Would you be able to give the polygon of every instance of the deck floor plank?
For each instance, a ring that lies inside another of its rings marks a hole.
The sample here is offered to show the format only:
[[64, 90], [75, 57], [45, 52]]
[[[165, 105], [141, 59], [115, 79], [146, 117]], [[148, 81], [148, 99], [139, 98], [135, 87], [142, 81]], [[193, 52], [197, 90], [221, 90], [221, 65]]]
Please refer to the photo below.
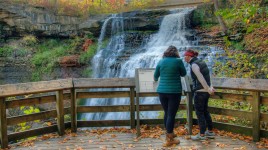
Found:
[[[13, 144], [11, 149], [18, 150], [77, 150], [79, 147], [82, 150], [94, 149], [107, 150], [137, 149], [138, 150], [158, 150], [169, 149], [162, 146], [165, 136], [163, 135], [159, 138], [143, 138], [137, 142], [135, 141], [136, 135], [131, 133], [120, 133], [118, 132], [99, 135], [90, 133], [85, 134], [85, 131], [78, 131], [76, 136], [65, 135], [61, 137], [48, 139], [41, 141], [35, 141], [33, 147], [28, 147], [18, 146], [18, 144]], [[218, 136], [214, 139], [210, 139], [206, 141], [196, 141], [188, 140], [183, 136], [177, 138], [182, 142], [176, 146], [170, 149], [178, 149], [185, 150], [192, 149], [205, 150], [203, 149], [212, 150], [232, 150], [236, 149], [239, 150], [257, 150], [255, 143], [248, 143], [244, 141], [236, 140], [232, 139], [229, 137]]]

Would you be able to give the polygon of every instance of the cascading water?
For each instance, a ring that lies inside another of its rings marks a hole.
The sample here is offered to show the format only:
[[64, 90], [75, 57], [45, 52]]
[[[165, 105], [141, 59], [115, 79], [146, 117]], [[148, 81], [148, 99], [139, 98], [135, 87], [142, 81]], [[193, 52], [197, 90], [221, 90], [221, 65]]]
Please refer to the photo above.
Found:
[[[154, 68], [162, 57], [164, 51], [171, 45], [176, 46], [179, 50], [182, 57], [183, 51], [190, 47], [194, 47], [198, 44], [196, 40], [187, 40], [187, 37], [193, 36], [192, 30], [189, 27], [190, 21], [189, 16], [193, 8], [185, 8], [183, 9], [179, 9], [164, 17], [161, 24], [158, 32], [152, 35], [146, 43], [138, 48], [131, 54], [127, 60], [119, 62], [117, 61], [122, 54], [126, 51], [126, 44], [124, 26], [124, 17], [117, 15], [113, 15], [104, 22], [99, 40], [99, 49], [97, 53], [94, 57], [92, 62], [93, 66], [93, 72], [94, 78], [113, 78], [117, 77], [121, 78], [130, 77], [134, 77], [136, 67], [137, 68]], [[129, 113], [95, 113], [93, 114], [82, 114], [81, 118], [87, 120], [95, 120], [124, 119], [129, 119]], [[110, 105], [125, 105], [129, 104], [129, 99], [118, 98], [116, 99], [88, 99], [85, 105], [93, 106]], [[110, 21], [111, 27], [111, 36], [110, 40], [108, 44], [105, 48], [101, 48], [102, 44], [106, 31], [107, 26]], [[152, 104], [159, 103], [158, 98], [145, 98], [141, 99], [141, 103]], [[158, 113], [150, 113], [146, 112], [141, 114], [141, 117], [146, 118], [148, 115], [151, 118], [157, 117]], [[210, 58], [216, 54], [212, 51], [210, 47], [206, 47], [207, 51], [204, 53], [209, 53]], [[208, 59], [210, 63], [211, 59]]]

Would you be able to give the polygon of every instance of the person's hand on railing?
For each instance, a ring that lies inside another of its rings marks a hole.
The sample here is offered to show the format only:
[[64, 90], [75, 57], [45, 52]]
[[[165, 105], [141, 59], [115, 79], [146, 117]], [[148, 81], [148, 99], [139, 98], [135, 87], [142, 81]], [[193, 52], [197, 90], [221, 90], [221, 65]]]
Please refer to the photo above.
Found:
[[214, 95], [214, 94], [216, 91], [213, 87], [209, 87], [208, 92], [210, 95]]

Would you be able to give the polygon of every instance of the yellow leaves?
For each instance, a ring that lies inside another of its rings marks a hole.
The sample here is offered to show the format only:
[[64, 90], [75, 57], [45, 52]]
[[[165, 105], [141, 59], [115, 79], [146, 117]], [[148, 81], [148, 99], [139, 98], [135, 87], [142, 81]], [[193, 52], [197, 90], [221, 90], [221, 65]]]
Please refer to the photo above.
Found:
[[246, 150], [248, 149], [244, 146], [238, 148], [234, 148], [234, 150]]
[[130, 144], [129, 143], [128, 148], [134, 148], [136, 147], [132, 144]]

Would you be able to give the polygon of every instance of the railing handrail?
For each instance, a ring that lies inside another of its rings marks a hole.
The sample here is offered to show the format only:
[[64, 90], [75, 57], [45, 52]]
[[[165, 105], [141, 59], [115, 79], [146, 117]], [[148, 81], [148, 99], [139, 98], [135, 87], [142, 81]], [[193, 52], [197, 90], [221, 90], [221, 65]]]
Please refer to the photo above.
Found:
[[242, 90], [254, 91], [258, 91], [267, 92], [268, 90], [268, 80], [266, 79], [258, 79], [240, 78], [212, 78], [211, 81], [212, 81], [212, 85], [216, 88], [225, 89]]
[[131, 87], [135, 87], [135, 79], [133, 78], [73, 78], [73, 84], [74, 88], [78, 89], [83, 88], [120, 88]]
[[55, 91], [59, 90], [63, 90], [73, 88], [73, 86], [72, 79], [70, 78], [68, 79], [63, 79], [47, 81], [32, 82], [22, 83], [12, 84], [0, 85], [0, 97], [16, 96], [30, 94], [41, 93]]
[[[135, 78], [105, 78], [107, 79], [99, 78], [71, 78], [67, 79], [61, 79], [48, 81], [30, 82], [24, 83], [10, 84], [0, 85], [0, 97], [16, 96], [30, 94], [48, 92], [52, 91], [63, 90], [73, 88], [77, 89], [86, 88], [122, 88], [135, 87]], [[259, 91], [268, 92], [268, 79], [260, 79], [238, 78], [211, 78], [212, 84], [215, 88], [226, 89], [240, 90]]]

